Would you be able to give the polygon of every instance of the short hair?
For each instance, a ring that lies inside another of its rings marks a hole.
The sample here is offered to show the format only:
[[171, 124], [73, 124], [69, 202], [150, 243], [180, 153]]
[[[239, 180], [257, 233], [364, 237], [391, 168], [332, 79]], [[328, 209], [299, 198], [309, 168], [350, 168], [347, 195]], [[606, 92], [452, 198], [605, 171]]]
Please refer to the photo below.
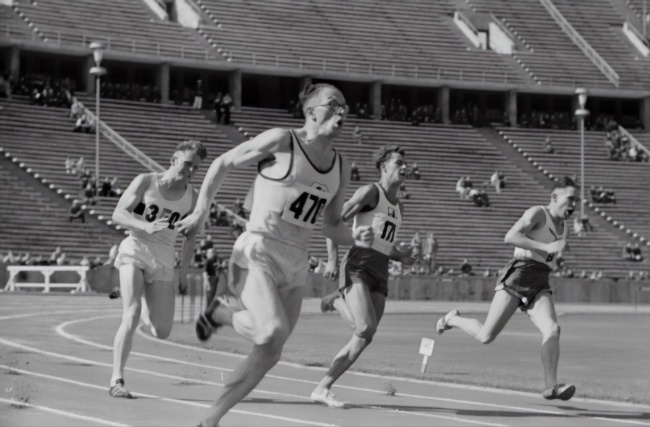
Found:
[[392, 153], [397, 153], [405, 157], [405, 152], [400, 146], [394, 145], [388, 145], [378, 149], [373, 156], [373, 160], [375, 163], [377, 170], [380, 170], [382, 165], [389, 159]]
[[328, 83], [318, 83], [316, 84], [309, 84], [300, 92], [299, 97], [299, 101], [303, 112], [306, 116], [306, 106], [307, 102], [317, 95], [320, 91], [326, 88], [331, 88], [336, 90], [340, 90], [335, 86]]
[[570, 187], [577, 188], [575, 189], [579, 188], [579, 185], [571, 178], [567, 176], [566, 176], [556, 180], [554, 185], [553, 187], [553, 191], [557, 189], [562, 189]]
[[208, 155], [207, 151], [203, 144], [199, 141], [195, 140], [187, 140], [178, 144], [174, 150], [174, 153], [181, 151], [193, 151], [198, 155], [201, 160], [205, 160]]

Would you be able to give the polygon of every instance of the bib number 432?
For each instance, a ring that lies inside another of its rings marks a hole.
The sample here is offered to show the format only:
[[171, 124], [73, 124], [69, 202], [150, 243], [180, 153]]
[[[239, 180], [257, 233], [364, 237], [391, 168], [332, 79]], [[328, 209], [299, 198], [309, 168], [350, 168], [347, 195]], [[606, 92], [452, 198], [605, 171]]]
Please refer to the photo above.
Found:
[[325, 206], [328, 201], [313, 194], [309, 194], [308, 192], [304, 192], [290, 205], [289, 209], [293, 214], [293, 219], [310, 224], [315, 224], [317, 217]]

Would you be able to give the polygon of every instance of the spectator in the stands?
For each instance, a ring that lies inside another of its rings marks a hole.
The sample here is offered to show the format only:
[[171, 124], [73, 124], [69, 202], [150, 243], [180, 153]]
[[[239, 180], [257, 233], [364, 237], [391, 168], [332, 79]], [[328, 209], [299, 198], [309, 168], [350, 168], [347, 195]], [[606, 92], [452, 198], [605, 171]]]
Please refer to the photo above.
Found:
[[83, 156], [80, 156], [75, 165], [74, 172], [77, 176], [81, 177], [85, 170], [85, 161]]
[[96, 192], [91, 183], [88, 183], [83, 191], [83, 204], [88, 205], [95, 205], [96, 203], [95, 197], [96, 193]]
[[204, 240], [202, 240], [202, 243], [200, 247], [202, 251], [206, 251], [206, 253], [208, 249], [210, 249], [214, 248], [214, 243], [212, 239], [212, 236], [208, 234]]
[[355, 162], [351, 162], [351, 175], [350, 180], [353, 181], [360, 181], [360, 176], [358, 168]]
[[410, 199], [410, 195], [407, 190], [405, 186], [406, 185], [400, 185], [397, 194], [398, 199], [402, 199], [406, 200]]
[[0, 75], [0, 98], [4, 98], [11, 99], [12, 97], [12, 90], [10, 81], [10, 77], [7, 72], [3, 75]]
[[471, 189], [471, 181], [468, 181], [470, 177], [467, 177], [461, 176], [457, 182], [456, 186], [456, 190], [459, 194], [461, 199], [465, 199], [469, 197], [469, 193]]
[[70, 118], [77, 120], [79, 117], [83, 112], [83, 108], [81, 106], [81, 105], [75, 97], [70, 108]]
[[222, 96], [221, 92], [218, 92], [215, 99], [214, 100], [213, 105], [213, 109], [215, 113], [215, 119], [217, 124], [220, 124], [222, 119], [223, 113], [221, 107], [222, 109], [221, 103], [222, 105]]
[[62, 250], [60, 246], [57, 246], [50, 256], [49, 259], [49, 263], [53, 265], [54, 264], [56, 264], [57, 259], [63, 254]]
[[60, 266], [65, 265], [69, 264], [68, 263], [67, 257], [65, 253], [61, 253], [61, 254], [56, 260], [56, 265]]
[[229, 125], [230, 123], [231, 109], [233, 105], [233, 101], [229, 93], [226, 93], [223, 98], [222, 103], [222, 112], [224, 119], [224, 123], [225, 125]]
[[491, 273], [489, 265], [488, 267], [487, 265], [486, 269], [483, 274], [483, 277], [490, 277]]
[[637, 242], [632, 248], [632, 260], [635, 261], [639, 262], [643, 261], [643, 257], [641, 251], [640, 245]]
[[554, 147], [553, 147], [551, 139], [549, 135], [547, 135], [544, 143], [543, 150], [546, 153], [553, 154], [554, 152]]
[[7, 254], [2, 259], [2, 263], [9, 265], [13, 265], [17, 263], [17, 258], [10, 249]]
[[362, 144], [363, 136], [363, 134], [359, 126], [356, 126], [352, 134], [352, 137], [358, 141], [356, 142], [360, 145]]
[[472, 272], [472, 266], [469, 262], [467, 258], [465, 259], [464, 259], [460, 267], [460, 272], [461, 270], [462, 275], [474, 275]]
[[32, 259], [30, 252], [25, 252], [25, 254], [21, 257], [19, 258], [17, 263], [20, 265], [31, 265]]
[[220, 206], [218, 206], [217, 209], [217, 218], [216, 225], [219, 226], [229, 226], [230, 224], [228, 220], [228, 216], [226, 210], [224, 209]]
[[103, 261], [100, 255], [96, 256], [94, 260], [92, 260], [90, 264], [90, 268], [93, 269], [99, 266], [102, 266], [104, 262]]
[[110, 177], [106, 176], [103, 182], [101, 183], [99, 195], [102, 197], [110, 197], [112, 192], [112, 185]]
[[428, 270], [429, 274], [433, 272], [435, 268], [436, 257], [438, 249], [438, 243], [433, 232], [429, 232], [424, 242], [422, 255], [423, 261]]
[[599, 271], [594, 270], [590, 276], [589, 279], [593, 281], [600, 280], [602, 277], [603, 276], [602, 271], [598, 270]]
[[194, 98], [193, 107], [195, 109], [202, 109], [203, 93], [203, 84], [201, 79], [198, 79], [196, 85], [196, 90]]
[[490, 183], [495, 189], [497, 193], [500, 193], [502, 188], [504, 187], [504, 179], [505, 181], [504, 175], [501, 171], [497, 170], [492, 175], [490, 179]]
[[573, 225], [574, 233], [579, 237], [584, 237], [586, 234], [581, 220], [577, 216], [574, 218]]
[[73, 132], [81, 132], [90, 133], [93, 129], [94, 124], [92, 118], [88, 117], [84, 112], [77, 120], [74, 127]]
[[590, 221], [589, 222], [589, 218], [587, 214], [583, 214], [581, 217], [581, 223], [585, 232], [590, 232], [594, 230], [594, 228]]
[[246, 219], [246, 214], [241, 199], [236, 199], [233, 209], [233, 213], [238, 216], [242, 218]]
[[68, 175], [75, 174], [75, 170], [74, 168], [75, 162], [68, 156], [65, 161], [65, 166], [66, 174]]
[[81, 203], [80, 205], [79, 200], [75, 199], [73, 202], [71, 207], [69, 211], [69, 222], [73, 222], [75, 220], [79, 220], [83, 223], [85, 223], [85, 215], [82, 208]]
[[637, 145], [631, 145], [630, 149], [628, 151], [628, 160], [631, 161], [635, 162], [640, 160], [639, 157], [639, 152], [636, 146]]
[[209, 215], [209, 220], [208, 222], [210, 226], [213, 226], [217, 224], [218, 214], [218, 209], [216, 205], [217, 204], [212, 203], [210, 208]]
[[489, 207], [490, 205], [488, 195], [484, 189], [475, 190], [477, 189], [470, 189], [469, 196], [476, 206], [481, 207]]
[[122, 191], [119, 187], [119, 178], [115, 175], [111, 180], [110, 182], [111, 186], [110, 197], [121, 197], [122, 193]]
[[80, 261], [79, 265], [81, 266], [90, 267], [91, 265], [91, 263], [87, 255], [84, 255]]
[[414, 162], [410, 171], [410, 175], [413, 179], [418, 180], [422, 179], [421, 178], [421, 177], [418, 164], [416, 163], [418, 162]]

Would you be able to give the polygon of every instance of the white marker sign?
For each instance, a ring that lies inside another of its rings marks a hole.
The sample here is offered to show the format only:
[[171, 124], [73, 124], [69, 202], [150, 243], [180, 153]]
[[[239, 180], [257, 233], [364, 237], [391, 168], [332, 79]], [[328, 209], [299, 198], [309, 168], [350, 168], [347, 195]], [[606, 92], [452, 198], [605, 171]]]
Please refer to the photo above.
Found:
[[426, 370], [428, 362], [428, 358], [432, 355], [434, 347], [435, 341], [431, 339], [426, 338], [422, 338], [421, 344], [420, 346], [419, 353], [423, 355], [423, 360], [421, 369], [421, 373], [424, 373]]

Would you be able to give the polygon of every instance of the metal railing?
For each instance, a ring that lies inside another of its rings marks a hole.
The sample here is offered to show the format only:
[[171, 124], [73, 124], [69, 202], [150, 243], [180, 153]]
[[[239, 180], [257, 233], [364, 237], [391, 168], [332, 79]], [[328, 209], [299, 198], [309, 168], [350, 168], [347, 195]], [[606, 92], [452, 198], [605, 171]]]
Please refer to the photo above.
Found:
[[591, 46], [568, 21], [555, 6], [551, 0], [540, 0], [541, 4], [546, 8], [549, 13], [555, 20], [561, 28], [571, 39], [576, 45], [592, 62], [618, 89], [620, 81], [620, 78], [618, 74]]

